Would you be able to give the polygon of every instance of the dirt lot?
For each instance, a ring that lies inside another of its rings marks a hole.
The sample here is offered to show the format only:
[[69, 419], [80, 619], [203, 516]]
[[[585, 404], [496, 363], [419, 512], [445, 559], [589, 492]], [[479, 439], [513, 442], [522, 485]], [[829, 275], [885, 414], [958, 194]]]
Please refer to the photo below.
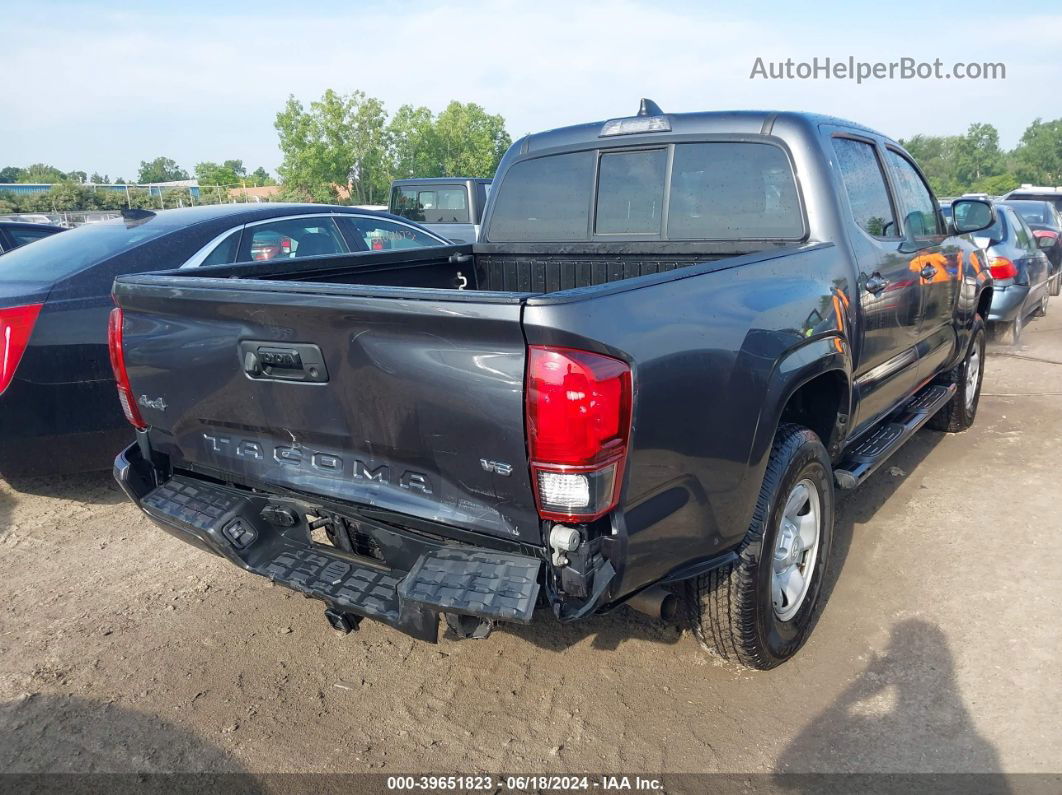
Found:
[[629, 611], [564, 628], [547, 621], [498, 631], [488, 640], [420, 644], [371, 621], [346, 638], [327, 627], [319, 604], [234, 569], [163, 534], [144, 520], [104, 474], [0, 485], [0, 769], [10, 771], [140, 771], [607, 772], [954, 771], [1058, 772], [1062, 769], [1062, 677], [1059, 673], [1062, 515], [1058, 511], [1062, 422], [1062, 309], [1052, 316], [1029, 325], [1022, 349], [990, 356], [977, 426], [955, 437], [924, 430], [840, 508], [828, 603], [812, 639], [798, 658], [774, 672], [755, 675], [711, 661], [680, 628], [654, 624]]

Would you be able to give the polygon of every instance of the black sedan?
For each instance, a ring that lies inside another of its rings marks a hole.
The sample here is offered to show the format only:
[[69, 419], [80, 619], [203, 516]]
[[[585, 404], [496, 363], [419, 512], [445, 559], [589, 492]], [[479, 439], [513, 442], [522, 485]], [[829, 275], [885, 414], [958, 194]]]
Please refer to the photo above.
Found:
[[349, 207], [281, 204], [245, 205], [208, 206], [156, 212], [132, 209], [120, 218], [67, 231], [0, 256], [0, 477], [108, 469], [117, 451], [130, 442], [131, 431], [119, 404], [107, 348], [107, 327], [112, 282], [117, 275], [183, 267], [207, 267], [282, 258], [300, 258], [380, 250], [379, 240], [386, 241], [385, 249], [449, 245], [446, 241], [404, 219]]
[[35, 223], [12, 221], [0, 221], [0, 253], [4, 253], [27, 244], [50, 236], [60, 232], [65, 231], [64, 227]]

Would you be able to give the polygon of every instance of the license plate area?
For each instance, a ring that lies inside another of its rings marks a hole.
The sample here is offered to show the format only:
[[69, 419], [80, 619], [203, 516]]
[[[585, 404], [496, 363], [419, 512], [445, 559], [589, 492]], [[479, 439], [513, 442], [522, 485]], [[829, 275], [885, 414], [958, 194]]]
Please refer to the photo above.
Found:
[[386, 564], [383, 548], [377, 539], [360, 523], [335, 513], [317, 509], [305, 514], [307, 537], [311, 545], [327, 549], [336, 550], [378, 564]]

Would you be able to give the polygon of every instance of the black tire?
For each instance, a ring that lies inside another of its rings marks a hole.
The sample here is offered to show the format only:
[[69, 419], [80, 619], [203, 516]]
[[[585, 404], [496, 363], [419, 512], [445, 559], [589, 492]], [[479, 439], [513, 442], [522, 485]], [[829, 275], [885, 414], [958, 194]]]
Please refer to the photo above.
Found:
[[[970, 345], [962, 361], [958, 365], [936, 379], [937, 384], [949, 385], [955, 384], [957, 388], [952, 398], [927, 424], [932, 429], [952, 433], [964, 431], [972, 425], [975, 419], [982, 385], [985, 359], [986, 336], [984, 324], [980, 316], [975, 316]], [[976, 352], [978, 373], [977, 371], [972, 399], [968, 400], [970, 392], [969, 371]]]
[[1034, 317], [1041, 318], [1047, 316], [1050, 292], [1045, 286], [1045, 291], [1037, 308], [1034, 312]]
[[1053, 296], [1058, 296], [1062, 290], [1062, 273], [1058, 273], [1050, 282], [1051, 286], [1050, 293]]
[[[793, 424], [782, 424], [777, 431], [750, 527], [738, 551], [738, 562], [686, 582], [684, 601], [692, 631], [703, 648], [724, 659], [749, 668], [767, 670], [791, 658], [808, 638], [816, 616], [823, 579], [828, 564], [833, 532], [834, 506], [833, 476], [829, 456], [818, 436], [812, 430]], [[783, 621], [776, 615], [771, 590], [775, 550], [786, 501], [794, 488], [804, 480], [814, 483], [818, 494], [820, 510], [819, 544], [806, 594], [797, 611], [789, 620]]]
[[994, 323], [992, 330], [994, 341], [1004, 345], [1015, 346], [1019, 345], [1024, 326], [1024, 319], [1021, 309], [1013, 321], [1002, 323]]

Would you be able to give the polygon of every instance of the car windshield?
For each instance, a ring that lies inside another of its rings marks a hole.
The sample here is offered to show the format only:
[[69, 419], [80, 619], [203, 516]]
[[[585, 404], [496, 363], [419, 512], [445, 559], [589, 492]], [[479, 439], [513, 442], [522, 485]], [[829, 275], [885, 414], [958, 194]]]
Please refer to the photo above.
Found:
[[1058, 229], [1058, 223], [1056, 215], [1049, 203], [1038, 201], [1008, 201], [1007, 205], [1015, 210], [1029, 223]]
[[168, 219], [152, 215], [144, 219], [130, 220], [121, 218], [83, 226], [39, 240], [32, 245], [16, 249], [0, 257], [0, 281], [30, 281], [53, 282], [78, 272], [103, 260], [186, 225], [175, 224]]

